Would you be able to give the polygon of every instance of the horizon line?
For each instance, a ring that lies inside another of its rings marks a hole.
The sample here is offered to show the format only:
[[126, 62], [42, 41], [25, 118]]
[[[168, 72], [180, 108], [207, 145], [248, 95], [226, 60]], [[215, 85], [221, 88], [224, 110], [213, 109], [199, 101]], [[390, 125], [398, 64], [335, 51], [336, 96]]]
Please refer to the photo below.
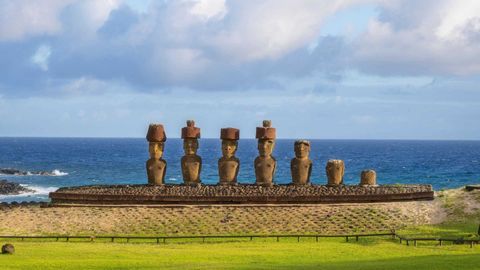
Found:
[[[326, 140], [361, 141], [480, 141], [480, 139], [444, 139], [434, 138], [430, 139], [408, 138], [346, 138], [276, 138], [276, 140], [302, 140], [300, 139], [309, 140]], [[24, 138], [53, 139], [145, 139], [145, 137], [120, 137], [98, 136], [0, 136], [0, 139], [7, 138]], [[240, 140], [256, 140], [256, 138], [250, 137], [245, 138], [240, 138]], [[213, 139], [222, 140], [219, 138], [209, 137], [199, 138], [202, 139], [206, 139], [210, 140]], [[171, 137], [167, 139], [182, 139], [179, 137]]]

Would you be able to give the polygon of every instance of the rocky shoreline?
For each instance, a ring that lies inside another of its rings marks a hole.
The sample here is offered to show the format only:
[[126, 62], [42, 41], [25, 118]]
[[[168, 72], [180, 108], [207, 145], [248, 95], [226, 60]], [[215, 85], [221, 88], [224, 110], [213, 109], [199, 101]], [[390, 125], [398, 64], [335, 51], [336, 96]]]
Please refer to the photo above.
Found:
[[58, 176], [58, 172], [55, 171], [55, 170], [51, 172], [43, 171], [23, 171], [18, 169], [8, 168], [0, 168], [0, 175], [11, 175], [24, 176], [31, 175], [50, 176]]
[[25, 187], [20, 184], [8, 181], [3, 179], [4, 180], [0, 180], [0, 195], [16, 195], [29, 192], [34, 192], [34, 190], [30, 189]]

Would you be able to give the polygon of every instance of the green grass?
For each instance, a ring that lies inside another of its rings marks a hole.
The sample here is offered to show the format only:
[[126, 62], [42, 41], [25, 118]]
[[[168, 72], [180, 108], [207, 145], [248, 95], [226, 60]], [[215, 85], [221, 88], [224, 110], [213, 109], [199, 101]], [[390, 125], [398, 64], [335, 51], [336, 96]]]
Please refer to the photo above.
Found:
[[[277, 243], [275, 238], [263, 239], [207, 239], [205, 244], [199, 239], [167, 240], [166, 244], [156, 244], [154, 240], [131, 240], [130, 244], [123, 240], [118, 240], [114, 243], [98, 239], [93, 242], [86, 240], [72, 239], [70, 243], [50, 240], [27, 240], [23, 242], [18, 240], [0, 239], [0, 243], [12, 242], [17, 250], [15, 255], [0, 255], [0, 270], [19, 269], [236, 269], [353, 269], [357, 270], [376, 269], [406, 269], [410, 270], [429, 269], [480, 269], [480, 244], [471, 248], [467, 245], [454, 245], [448, 242], [441, 246], [435, 241], [417, 243], [418, 247], [402, 245], [388, 237], [382, 238], [360, 238], [359, 242], [347, 242], [342, 238], [327, 239], [322, 237], [317, 244], [313, 238], [302, 238], [298, 244], [297, 238], [282, 239]], [[465, 205], [460, 199], [464, 194], [453, 196], [443, 196], [444, 202], [449, 211], [447, 221], [441, 224], [409, 227], [396, 231], [401, 235], [409, 237], [433, 237], [478, 239], [477, 231], [480, 220], [480, 211], [464, 213]], [[366, 216], [373, 223], [389, 220], [389, 216], [379, 217], [375, 209], [353, 210], [359, 216]], [[137, 225], [127, 230], [129, 235], [153, 235], [144, 232], [152, 230]], [[325, 223], [351, 224], [351, 220], [344, 220], [344, 215], [339, 214], [336, 218]], [[220, 234], [252, 234], [253, 232], [230, 230]], [[201, 226], [208, 226], [212, 224], [205, 222], [196, 223], [193, 227], [198, 232]], [[218, 234], [218, 231], [204, 230], [204, 234]], [[182, 228], [188, 221], [176, 224]], [[474, 194], [476, 199], [480, 200], [480, 194]], [[84, 235], [92, 235], [91, 230]], [[113, 235], [119, 233], [107, 233]]]
[[298, 244], [296, 239], [283, 239], [278, 243], [273, 239], [256, 239], [252, 241], [170, 243], [164, 244], [134, 243], [129, 244], [88, 242], [78, 243], [52, 242], [13, 242], [17, 254], [0, 256], [0, 269], [162, 269], [325, 269], [476, 269], [480, 269], [480, 247], [476, 246], [472, 249], [464, 245], [447, 245], [442, 247], [431, 245], [420, 245], [416, 247], [401, 245], [387, 238], [383, 239], [364, 238], [357, 242], [346, 242], [340, 238], [336, 239], [321, 239], [318, 244], [312, 239], [303, 239]]
[[457, 239], [455, 238], [474, 239], [479, 239], [479, 236], [477, 235], [478, 229], [479, 224], [475, 222], [447, 222], [442, 224], [432, 225], [428, 225], [409, 227], [396, 231], [399, 235], [411, 237], [433, 237], [450, 238]]

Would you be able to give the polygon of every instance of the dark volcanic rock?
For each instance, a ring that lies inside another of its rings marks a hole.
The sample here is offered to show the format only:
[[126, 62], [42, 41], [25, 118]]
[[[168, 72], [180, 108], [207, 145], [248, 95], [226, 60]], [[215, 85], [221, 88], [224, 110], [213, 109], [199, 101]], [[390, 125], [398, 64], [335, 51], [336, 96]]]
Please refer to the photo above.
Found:
[[43, 171], [24, 171], [12, 168], [0, 168], [0, 175], [13, 175], [22, 176], [31, 175], [50, 176], [55, 176], [55, 173], [51, 172]]
[[0, 195], [15, 195], [27, 192], [33, 192], [33, 190], [26, 188], [17, 183], [6, 181], [8, 180], [0, 180]]
[[13, 254], [15, 253], [15, 249], [13, 245], [8, 243], [4, 245], [3, 245], [1, 249], [2, 254]]

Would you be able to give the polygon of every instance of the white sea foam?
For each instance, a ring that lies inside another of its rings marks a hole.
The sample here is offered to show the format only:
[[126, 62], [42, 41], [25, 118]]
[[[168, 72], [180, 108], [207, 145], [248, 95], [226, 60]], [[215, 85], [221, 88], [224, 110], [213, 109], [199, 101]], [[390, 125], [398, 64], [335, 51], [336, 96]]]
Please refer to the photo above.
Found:
[[43, 197], [48, 196], [49, 193], [57, 190], [59, 188], [57, 187], [48, 187], [34, 186], [23, 184], [20, 185], [22, 186], [32, 190], [31, 192], [25, 192], [20, 194], [12, 195], [0, 195], [0, 200], [5, 199], [9, 199], [9, 200], [17, 198], [22, 199], [26, 197], [33, 197], [40, 196], [39, 198]]
[[19, 176], [65, 176], [69, 174], [66, 172], [60, 171], [59, 169], [55, 169], [50, 172], [46, 171], [23, 171], [15, 169], [12, 169], [14, 172], [6, 174], [2, 173], [0, 173], [0, 175]]
[[[34, 191], [29, 193], [29, 194], [40, 195], [47, 195], [51, 192], [55, 191], [59, 188], [57, 187], [44, 187], [38, 186], [22, 185], [28, 188], [33, 190]], [[27, 192], [20, 195], [28, 194]]]
[[52, 176], [65, 176], [69, 174], [67, 172], [63, 172], [57, 169], [55, 169], [51, 172]]

